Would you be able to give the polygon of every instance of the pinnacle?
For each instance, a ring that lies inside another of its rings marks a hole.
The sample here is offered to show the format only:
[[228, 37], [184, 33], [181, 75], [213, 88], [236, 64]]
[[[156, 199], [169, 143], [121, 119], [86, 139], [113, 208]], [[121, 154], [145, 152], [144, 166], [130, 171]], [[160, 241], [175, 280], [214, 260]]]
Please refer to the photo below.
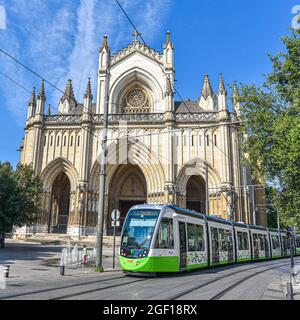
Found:
[[64, 94], [62, 98], [67, 98], [69, 100], [74, 100], [75, 102], [75, 97], [73, 89], [72, 81], [70, 78], [67, 83], [66, 88]]
[[205, 100], [210, 96], [211, 97], [213, 97], [214, 93], [209, 80], [209, 76], [206, 74], [205, 76], [204, 83], [202, 91], [202, 95]]
[[103, 40], [102, 46], [100, 47], [100, 51], [101, 51], [105, 48], [108, 50], [109, 49], [108, 44], [108, 37], [105, 33]]
[[35, 104], [36, 102], [35, 87], [33, 87], [33, 89], [30, 101], [29, 103], [31, 104]]
[[89, 97], [93, 98], [91, 87], [90, 77], [89, 79], [88, 77], [88, 81], [86, 91], [84, 97], [85, 98], [89, 98]]
[[226, 94], [226, 91], [225, 87], [222, 72], [220, 75], [219, 89], [218, 93], [221, 94]]
[[40, 93], [39, 91], [38, 99], [42, 99], [46, 100], [44, 85], [44, 79], [43, 79], [41, 84]]

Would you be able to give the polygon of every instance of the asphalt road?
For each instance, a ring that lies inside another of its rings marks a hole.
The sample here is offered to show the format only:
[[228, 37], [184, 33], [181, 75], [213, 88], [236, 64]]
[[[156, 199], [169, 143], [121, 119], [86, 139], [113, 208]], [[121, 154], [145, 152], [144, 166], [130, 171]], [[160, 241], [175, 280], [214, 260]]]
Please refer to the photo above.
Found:
[[[25, 243], [10, 243], [4, 251], [0, 251], [0, 265], [11, 264], [10, 278], [6, 281], [6, 289], [0, 290], [0, 299], [17, 300], [70, 300], [155, 300], [159, 299], [166, 300], [246, 300], [285, 300], [286, 283], [289, 277], [290, 267], [290, 259], [240, 264], [174, 275], [165, 275], [154, 278], [149, 278], [126, 276], [120, 271], [111, 269], [112, 261], [111, 254], [112, 248], [105, 248], [104, 267], [106, 271], [102, 273], [95, 273], [91, 267], [67, 268], [65, 277], [59, 276], [59, 268], [52, 262], [57, 260], [62, 250], [62, 246], [46, 246]], [[300, 256], [294, 260], [300, 265]]]

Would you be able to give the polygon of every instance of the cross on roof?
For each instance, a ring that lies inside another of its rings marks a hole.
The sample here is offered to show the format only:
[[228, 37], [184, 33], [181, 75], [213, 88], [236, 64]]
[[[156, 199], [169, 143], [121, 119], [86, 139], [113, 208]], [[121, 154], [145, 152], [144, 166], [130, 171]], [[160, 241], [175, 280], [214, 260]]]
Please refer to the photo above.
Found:
[[132, 35], [134, 37], [134, 41], [138, 41], [138, 37], [142, 35], [142, 33], [139, 33], [136, 29]]

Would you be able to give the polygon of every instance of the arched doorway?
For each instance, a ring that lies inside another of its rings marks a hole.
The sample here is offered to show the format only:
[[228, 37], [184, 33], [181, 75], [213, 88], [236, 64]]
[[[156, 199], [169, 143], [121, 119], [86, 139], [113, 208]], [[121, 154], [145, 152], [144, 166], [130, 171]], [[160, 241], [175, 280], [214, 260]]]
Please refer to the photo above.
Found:
[[200, 176], [191, 176], [189, 180], [188, 181], [186, 189], [186, 208], [192, 210], [202, 213], [205, 213], [205, 180]]
[[124, 222], [127, 213], [132, 206], [140, 204], [143, 204], [147, 202], [147, 189], [146, 180], [143, 173], [139, 167], [135, 165], [120, 165], [116, 171], [110, 184], [109, 189], [108, 222], [108, 234], [112, 234], [111, 219], [110, 214], [114, 209], [118, 209], [121, 214], [119, 232], [120, 232]]
[[56, 233], [67, 233], [68, 222], [69, 218], [70, 196], [71, 185], [68, 176], [62, 171], [55, 179], [52, 187], [51, 202], [51, 207], [49, 221], [49, 232]]

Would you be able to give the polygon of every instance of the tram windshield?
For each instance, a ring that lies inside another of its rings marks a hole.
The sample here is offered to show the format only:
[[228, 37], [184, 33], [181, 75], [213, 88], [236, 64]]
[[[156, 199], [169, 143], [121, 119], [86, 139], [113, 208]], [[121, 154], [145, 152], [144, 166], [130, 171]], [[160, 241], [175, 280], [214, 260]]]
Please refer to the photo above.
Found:
[[123, 231], [121, 242], [121, 247], [135, 251], [136, 250], [149, 250], [151, 241], [154, 231], [155, 227], [160, 211], [160, 210], [144, 210], [133, 210], [129, 212], [127, 217]]

